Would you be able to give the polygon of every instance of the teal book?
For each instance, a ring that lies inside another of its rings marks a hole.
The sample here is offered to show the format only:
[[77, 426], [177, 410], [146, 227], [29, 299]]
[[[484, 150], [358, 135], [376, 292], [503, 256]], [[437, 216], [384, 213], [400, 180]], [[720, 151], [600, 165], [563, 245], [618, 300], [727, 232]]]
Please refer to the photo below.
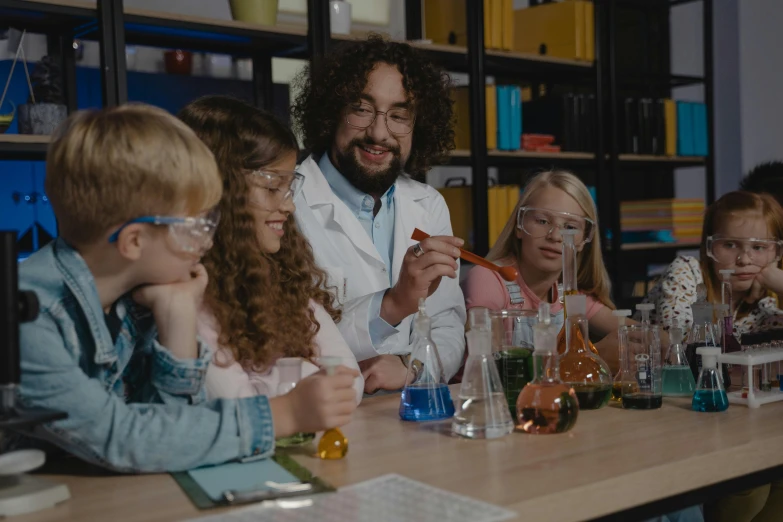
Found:
[[679, 156], [695, 156], [693, 124], [693, 115], [692, 104], [689, 102], [677, 101], [677, 152]]
[[709, 153], [708, 148], [707, 115], [706, 104], [702, 103], [692, 103], [691, 106], [692, 111], [693, 127], [694, 155], [706, 157]]

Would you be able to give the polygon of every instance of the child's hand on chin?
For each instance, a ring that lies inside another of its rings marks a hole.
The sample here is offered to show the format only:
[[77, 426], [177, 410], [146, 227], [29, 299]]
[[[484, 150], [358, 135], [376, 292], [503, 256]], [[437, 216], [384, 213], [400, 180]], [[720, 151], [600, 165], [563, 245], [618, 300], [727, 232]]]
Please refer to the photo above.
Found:
[[182, 307], [190, 307], [197, 308], [201, 301], [208, 282], [208, 276], [204, 264], [198, 263], [191, 269], [188, 279], [184, 281], [165, 284], [159, 284], [147, 285], [137, 288], [132, 294], [133, 299], [140, 305], [150, 309], [157, 318], [161, 314], [166, 314]]
[[750, 296], [755, 298], [753, 302], [763, 297], [763, 290], [769, 290], [778, 294], [783, 293], [783, 271], [774, 262], [760, 271], [756, 276], [754, 280], [751, 293], [756, 289], [756, 295]]
[[196, 338], [198, 308], [208, 281], [207, 271], [202, 264], [197, 264], [191, 270], [190, 279], [186, 281], [140, 287], [133, 292], [132, 297], [140, 305], [148, 308], [152, 311], [158, 331], [158, 339], [161, 344], [166, 347], [178, 358], [187, 359], [198, 357], [198, 344]]

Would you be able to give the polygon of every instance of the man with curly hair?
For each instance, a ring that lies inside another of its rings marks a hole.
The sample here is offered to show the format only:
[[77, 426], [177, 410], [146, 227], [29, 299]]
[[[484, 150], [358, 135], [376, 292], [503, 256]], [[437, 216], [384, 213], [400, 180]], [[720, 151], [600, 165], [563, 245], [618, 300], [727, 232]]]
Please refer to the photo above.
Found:
[[[464, 352], [465, 304], [458, 282], [460, 239], [453, 237], [447, 205], [439, 192], [419, 180], [453, 148], [452, 107], [449, 76], [408, 44], [391, 42], [374, 35], [363, 41], [344, 43], [297, 78], [301, 89], [293, 108], [293, 116], [311, 155], [299, 166], [306, 180], [295, 200], [297, 223], [312, 244], [317, 263], [326, 270], [344, 311], [338, 327], [361, 365], [367, 394], [382, 390], [397, 390], [425, 375], [427, 363], [410, 359], [413, 337], [412, 318], [417, 312], [420, 297], [426, 299], [426, 314], [432, 318], [432, 337], [438, 348], [446, 380], [451, 378], [460, 368]], [[417, 244], [409, 238], [416, 227], [433, 236]]]

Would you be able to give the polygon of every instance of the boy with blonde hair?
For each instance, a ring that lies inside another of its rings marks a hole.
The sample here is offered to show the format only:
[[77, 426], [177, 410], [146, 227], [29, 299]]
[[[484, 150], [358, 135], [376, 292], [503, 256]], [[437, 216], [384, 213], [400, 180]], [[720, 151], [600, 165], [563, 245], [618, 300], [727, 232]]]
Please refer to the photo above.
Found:
[[[254, 456], [263, 457], [273, 453], [275, 438], [299, 432], [315, 432], [347, 423], [355, 406], [352, 384], [357, 372], [342, 368], [335, 377], [320, 373], [302, 381], [291, 393], [271, 400], [263, 396], [237, 400], [206, 401], [203, 383], [213, 352], [196, 338], [196, 313], [208, 279], [199, 258], [210, 248], [218, 217], [213, 210], [222, 194], [221, 179], [211, 152], [186, 125], [162, 110], [142, 105], [128, 105], [99, 111], [84, 111], [72, 115], [54, 137], [47, 158], [46, 191], [58, 220], [61, 236], [20, 265], [20, 288], [36, 291], [41, 306], [38, 320], [21, 325], [21, 405], [65, 411], [69, 418], [37, 427], [27, 435], [54, 444], [83, 459], [117, 471], [132, 472], [174, 471]], [[23, 436], [16, 445], [30, 441]]]

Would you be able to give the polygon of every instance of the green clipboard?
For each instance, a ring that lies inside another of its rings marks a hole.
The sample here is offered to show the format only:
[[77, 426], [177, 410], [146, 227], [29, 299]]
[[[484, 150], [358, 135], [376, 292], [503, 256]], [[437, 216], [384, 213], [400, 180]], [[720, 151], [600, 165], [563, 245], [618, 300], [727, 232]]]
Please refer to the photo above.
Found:
[[[298, 463], [290, 456], [279, 452], [270, 459], [243, 463], [231, 463], [202, 469], [208, 472], [220, 473], [226, 470], [242, 468], [244, 472], [253, 472], [253, 468], [266, 464], [266, 469], [271, 461], [281, 468], [276, 471], [292, 476], [303, 484], [309, 484], [311, 488], [297, 495], [309, 495], [327, 492], [332, 492], [336, 490], [333, 486], [320, 478], [315, 476], [306, 468]], [[225, 498], [219, 498], [214, 491], [206, 491], [202, 485], [193, 476], [190, 471], [171, 473], [171, 475], [197, 508], [201, 510], [240, 504], [244, 501], [231, 502]], [[271, 492], [267, 499], [295, 496], [298, 494], [281, 494], [277, 497]], [[247, 502], [257, 502], [263, 499], [247, 500]]]

